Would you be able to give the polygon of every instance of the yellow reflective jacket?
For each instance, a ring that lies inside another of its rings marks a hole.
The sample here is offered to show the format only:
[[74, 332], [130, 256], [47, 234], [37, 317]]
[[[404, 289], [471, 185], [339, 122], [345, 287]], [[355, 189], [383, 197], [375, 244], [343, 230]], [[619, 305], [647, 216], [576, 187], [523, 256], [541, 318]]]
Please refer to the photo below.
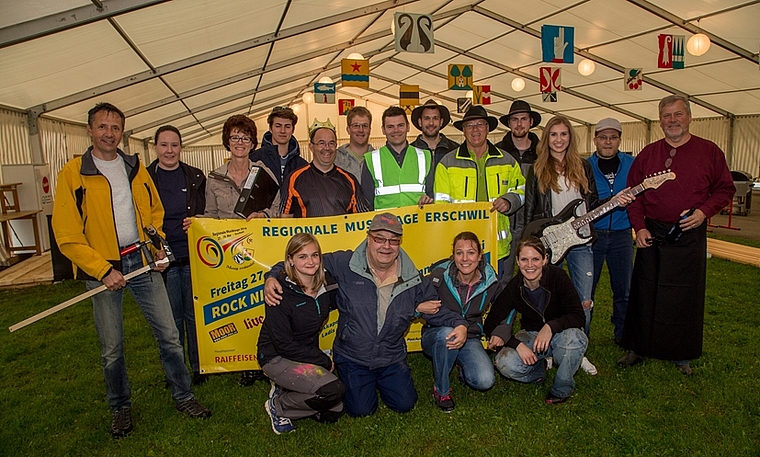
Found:
[[[508, 216], [519, 210], [524, 203], [525, 195], [525, 179], [521, 171], [519, 163], [509, 154], [496, 147], [489, 140], [487, 153], [488, 157], [485, 164], [487, 199], [492, 202], [497, 198], [502, 198], [510, 202], [510, 208], [507, 214], [499, 214], [497, 218], [498, 232], [498, 259], [504, 258], [509, 255], [512, 235]], [[476, 161], [472, 158], [465, 141], [459, 148], [448, 153], [439, 163], [436, 168], [434, 186], [436, 203], [454, 203], [475, 202], [478, 194], [478, 171]]]

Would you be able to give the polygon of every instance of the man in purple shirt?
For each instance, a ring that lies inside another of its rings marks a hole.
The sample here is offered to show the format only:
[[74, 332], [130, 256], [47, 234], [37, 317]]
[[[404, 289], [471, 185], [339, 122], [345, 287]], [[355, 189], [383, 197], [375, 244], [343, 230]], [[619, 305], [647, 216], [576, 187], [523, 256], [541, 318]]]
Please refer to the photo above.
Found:
[[648, 175], [665, 170], [672, 170], [677, 179], [663, 183], [660, 187], [641, 194], [628, 208], [629, 217], [636, 234], [637, 253], [635, 261], [628, 308], [625, 320], [622, 345], [628, 352], [617, 363], [624, 368], [638, 363], [646, 356], [673, 361], [684, 375], [691, 375], [690, 359], [700, 358], [702, 351], [706, 262], [706, 220], [730, 203], [735, 189], [723, 152], [713, 142], [690, 134], [691, 111], [688, 99], [680, 95], [670, 95], [659, 102], [659, 119], [665, 138], [646, 146], [633, 162], [626, 183], [630, 188], [641, 183]]

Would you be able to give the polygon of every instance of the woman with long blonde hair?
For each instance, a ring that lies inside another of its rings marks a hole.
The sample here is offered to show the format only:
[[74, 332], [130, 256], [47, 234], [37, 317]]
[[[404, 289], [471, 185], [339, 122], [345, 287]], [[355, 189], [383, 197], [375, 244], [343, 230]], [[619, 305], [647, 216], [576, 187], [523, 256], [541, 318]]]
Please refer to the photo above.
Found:
[[[537, 150], [537, 159], [529, 171], [526, 180], [525, 226], [534, 220], [554, 217], [561, 213], [566, 206], [579, 198], [584, 202], [576, 209], [576, 215], [582, 215], [598, 206], [599, 202], [593, 170], [589, 162], [579, 156], [576, 135], [568, 118], [558, 115], [550, 119], [545, 126]], [[581, 299], [586, 318], [585, 333], [589, 333], [593, 305], [592, 296], [594, 260], [590, 241], [588, 244], [571, 248], [558, 266], [566, 259], [572, 281]], [[597, 372], [596, 367], [584, 357], [581, 367], [588, 373], [594, 376]], [[584, 235], [589, 237], [591, 228], [589, 224], [581, 230], [588, 230]], [[523, 237], [531, 234], [523, 233]]]

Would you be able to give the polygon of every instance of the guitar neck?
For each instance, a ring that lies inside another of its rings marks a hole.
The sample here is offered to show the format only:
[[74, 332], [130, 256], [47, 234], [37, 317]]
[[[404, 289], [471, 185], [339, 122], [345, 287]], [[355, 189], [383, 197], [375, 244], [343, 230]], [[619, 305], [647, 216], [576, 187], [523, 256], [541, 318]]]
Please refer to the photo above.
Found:
[[[572, 223], [573, 228], [577, 230], [583, 226], [588, 224], [607, 213], [620, 206], [617, 200], [611, 200], [611, 201], [592, 210], [583, 215], [576, 218]], [[632, 196], [636, 196], [646, 190], [643, 183], [630, 189], [629, 192]]]

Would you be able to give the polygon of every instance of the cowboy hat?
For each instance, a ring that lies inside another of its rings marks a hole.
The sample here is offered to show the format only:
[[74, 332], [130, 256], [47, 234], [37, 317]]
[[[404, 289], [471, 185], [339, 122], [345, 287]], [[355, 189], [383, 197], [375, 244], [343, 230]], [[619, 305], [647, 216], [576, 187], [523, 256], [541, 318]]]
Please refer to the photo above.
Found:
[[538, 127], [541, 121], [541, 116], [537, 111], [532, 111], [530, 105], [526, 102], [522, 100], [515, 100], [510, 107], [509, 112], [505, 115], [501, 116], [499, 120], [504, 125], [508, 127], [509, 117], [514, 114], [521, 113], [529, 113], [531, 117], [533, 122], [531, 127]]
[[472, 105], [467, 111], [464, 116], [462, 120], [453, 123], [454, 127], [463, 132], [463, 124], [469, 120], [478, 119], [483, 119], [487, 121], [489, 128], [489, 132], [493, 131], [498, 125], [497, 119], [493, 116], [489, 116], [486, 111], [482, 106], [478, 105]]
[[417, 107], [413, 110], [411, 116], [412, 120], [412, 124], [420, 131], [419, 121], [421, 117], [424, 110], [430, 108], [438, 110], [443, 121], [441, 129], [448, 125], [451, 119], [449, 111], [444, 105], [438, 104], [434, 99], [428, 99], [424, 104]]

